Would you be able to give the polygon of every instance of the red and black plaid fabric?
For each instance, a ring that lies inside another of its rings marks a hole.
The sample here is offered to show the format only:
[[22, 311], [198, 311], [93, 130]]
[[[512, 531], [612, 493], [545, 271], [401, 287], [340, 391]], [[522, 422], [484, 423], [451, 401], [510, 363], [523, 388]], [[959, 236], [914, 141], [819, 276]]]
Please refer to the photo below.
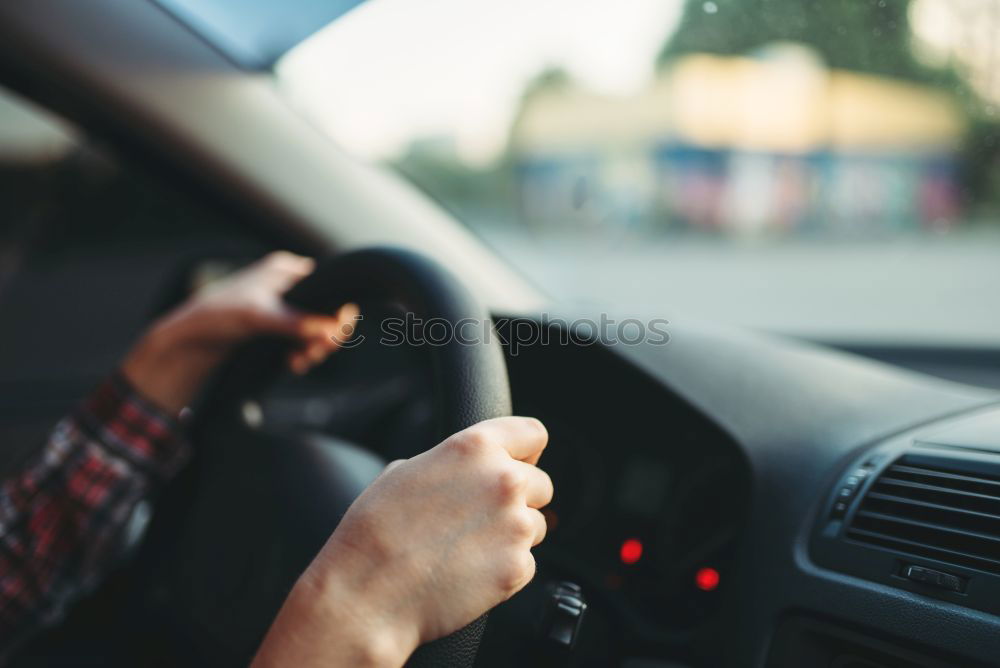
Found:
[[94, 586], [119, 556], [123, 530], [137, 504], [183, 465], [189, 451], [175, 422], [137, 394], [120, 373], [109, 378], [70, 416], [58, 423], [42, 451], [32, 458], [20, 474], [0, 484], [0, 656], [33, 631], [58, 619], [71, 601]]

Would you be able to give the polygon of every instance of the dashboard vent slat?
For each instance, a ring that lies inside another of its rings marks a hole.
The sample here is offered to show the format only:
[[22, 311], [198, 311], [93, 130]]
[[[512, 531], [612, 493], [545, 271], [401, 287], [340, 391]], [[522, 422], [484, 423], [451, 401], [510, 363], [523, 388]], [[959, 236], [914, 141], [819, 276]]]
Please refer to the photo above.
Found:
[[970, 473], [948, 465], [945, 459], [931, 464], [924, 459], [916, 463], [904, 455], [884, 471], [873, 483], [854, 514], [846, 533], [848, 539], [915, 556], [919, 556], [1000, 574], [1000, 465], [995, 471]]
[[924, 544], [906, 540], [876, 532], [867, 531], [859, 529], [852, 529], [848, 534], [855, 540], [901, 552], [930, 558], [997, 573], [1000, 573], [1000, 561], [945, 549], [930, 547]]
[[897, 477], [918, 482], [926, 482], [930, 484], [937, 485], [962, 491], [971, 491], [986, 495], [991, 495], [995, 498], [1000, 499], [1000, 482], [981, 477], [930, 470], [922, 468], [897, 464], [890, 467], [884, 477]]
[[893, 516], [903, 519], [910, 519], [929, 522], [941, 525], [950, 526], [968, 531], [989, 534], [1000, 531], [1000, 516], [968, 509], [932, 503], [879, 492], [871, 492], [868, 496], [864, 512], [875, 512]]

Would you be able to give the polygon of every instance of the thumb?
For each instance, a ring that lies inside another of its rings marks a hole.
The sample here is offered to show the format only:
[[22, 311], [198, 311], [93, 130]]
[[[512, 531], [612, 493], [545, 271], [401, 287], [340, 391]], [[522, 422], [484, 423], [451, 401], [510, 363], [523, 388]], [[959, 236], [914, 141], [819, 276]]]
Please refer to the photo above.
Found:
[[334, 314], [323, 314], [304, 311], [288, 305], [283, 302], [277, 302], [273, 307], [258, 311], [252, 324], [253, 333], [266, 333], [286, 336], [298, 339], [304, 343], [324, 341], [330, 352], [351, 338], [356, 322], [360, 318], [358, 307], [354, 304], [345, 304]]

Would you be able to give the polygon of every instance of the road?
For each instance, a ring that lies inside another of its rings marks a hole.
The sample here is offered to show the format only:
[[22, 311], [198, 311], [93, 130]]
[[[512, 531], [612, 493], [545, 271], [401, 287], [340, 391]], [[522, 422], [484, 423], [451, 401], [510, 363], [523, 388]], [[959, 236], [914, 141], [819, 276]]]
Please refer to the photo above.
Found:
[[852, 342], [941, 343], [964, 345], [1000, 345], [1000, 232], [912, 236], [881, 240], [812, 240], [750, 241], [680, 238], [654, 238], [523, 234], [496, 228], [479, 232], [485, 240], [551, 296], [566, 302], [614, 312], [668, 317], [681, 314], [772, 331]]

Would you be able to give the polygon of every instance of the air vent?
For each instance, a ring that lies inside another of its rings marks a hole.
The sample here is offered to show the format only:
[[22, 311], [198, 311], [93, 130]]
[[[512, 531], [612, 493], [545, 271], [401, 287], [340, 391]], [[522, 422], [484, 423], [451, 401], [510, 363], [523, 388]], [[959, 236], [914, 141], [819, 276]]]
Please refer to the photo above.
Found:
[[1000, 466], [978, 462], [971, 467], [968, 461], [936, 457], [905, 455], [889, 466], [867, 491], [846, 532], [849, 539], [907, 554], [1000, 574]]

